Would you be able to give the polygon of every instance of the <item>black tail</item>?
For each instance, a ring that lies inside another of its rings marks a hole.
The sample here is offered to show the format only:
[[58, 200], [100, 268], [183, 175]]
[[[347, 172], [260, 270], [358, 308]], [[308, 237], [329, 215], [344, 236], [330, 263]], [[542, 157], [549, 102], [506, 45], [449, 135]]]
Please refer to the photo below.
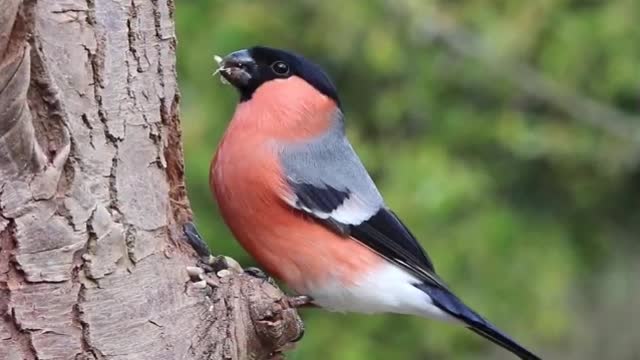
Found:
[[508, 350], [520, 358], [526, 360], [541, 360], [541, 358], [532, 353], [502, 333], [492, 325], [485, 321], [484, 324], [472, 324], [466, 322], [470, 330], [500, 346]]
[[415, 286], [427, 293], [431, 298], [434, 304], [442, 310], [465, 323], [470, 330], [500, 346], [508, 350], [523, 360], [540, 360], [542, 359], [526, 349], [504, 334], [493, 325], [465, 305], [457, 297], [446, 290], [429, 284], [420, 284]]

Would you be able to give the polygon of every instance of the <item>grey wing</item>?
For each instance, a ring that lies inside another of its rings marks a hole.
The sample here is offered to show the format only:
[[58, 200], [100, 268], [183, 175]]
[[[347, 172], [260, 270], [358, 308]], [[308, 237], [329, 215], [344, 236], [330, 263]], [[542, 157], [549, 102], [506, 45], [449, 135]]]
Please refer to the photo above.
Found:
[[389, 260], [408, 270], [419, 278], [438, 286], [445, 287], [436, 275], [432, 262], [412, 234], [393, 212], [386, 207], [378, 190], [338, 124], [335, 128], [324, 135], [303, 144], [287, 144], [280, 153], [280, 159], [293, 197], [284, 199], [289, 205], [314, 217], [345, 237], [349, 236], [362, 243]]
[[295, 195], [295, 199], [289, 199], [290, 205], [309, 213], [321, 219], [330, 220], [343, 225], [357, 225], [370, 218], [384, 204], [381, 196], [366, 170], [346, 138], [338, 128], [306, 144], [290, 144], [281, 153], [281, 161], [289, 184]]

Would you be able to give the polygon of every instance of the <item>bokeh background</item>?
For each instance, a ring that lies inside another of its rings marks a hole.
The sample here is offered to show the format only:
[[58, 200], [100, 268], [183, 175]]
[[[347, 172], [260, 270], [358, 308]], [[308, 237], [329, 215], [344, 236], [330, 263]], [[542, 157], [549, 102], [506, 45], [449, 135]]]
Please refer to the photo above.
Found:
[[[234, 91], [211, 76], [214, 67], [213, 56], [257, 44], [294, 49], [324, 66], [335, 80], [344, 103], [349, 137], [388, 201], [432, 255], [439, 273], [466, 302], [546, 359], [640, 359], [640, 25], [640, 0], [590, 0], [490, 1], [473, 0], [243, 1], [181, 0], [177, 2], [178, 57], [188, 188], [198, 225], [216, 253], [230, 254], [246, 266], [252, 263], [222, 223], [208, 189], [208, 163], [238, 99]], [[392, 315], [375, 316], [332, 314], [317, 310], [305, 310], [306, 336], [289, 358], [310, 360], [419, 359], [513, 359], [511, 355], [463, 329], [423, 319]]]

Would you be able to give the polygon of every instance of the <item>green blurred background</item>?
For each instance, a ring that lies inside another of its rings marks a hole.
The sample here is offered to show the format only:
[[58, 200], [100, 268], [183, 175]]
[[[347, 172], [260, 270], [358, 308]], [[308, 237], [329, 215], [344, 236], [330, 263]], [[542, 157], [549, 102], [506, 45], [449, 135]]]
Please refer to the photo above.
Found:
[[[213, 56], [257, 44], [293, 49], [321, 64], [335, 80], [344, 104], [349, 136], [388, 201], [427, 248], [440, 274], [465, 301], [514, 337], [548, 359], [640, 359], [640, 117], [640, 0], [598, 1], [558, 0], [522, 1], [441, 0], [357, 1], [241, 1], [181, 0], [177, 2], [178, 58], [188, 188], [198, 225], [215, 252], [231, 255], [247, 266], [252, 262], [223, 225], [208, 189], [208, 164], [235, 106], [237, 94], [211, 76], [214, 67]], [[513, 359], [510, 355], [464, 329], [423, 319], [392, 315], [347, 315], [305, 309], [306, 335], [289, 359]]]

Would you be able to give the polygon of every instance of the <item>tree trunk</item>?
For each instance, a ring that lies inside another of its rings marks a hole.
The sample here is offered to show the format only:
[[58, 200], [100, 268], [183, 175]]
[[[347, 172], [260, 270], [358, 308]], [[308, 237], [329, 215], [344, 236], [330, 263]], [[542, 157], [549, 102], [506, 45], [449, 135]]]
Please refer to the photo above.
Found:
[[172, 0], [1, 0], [0, 11], [0, 359], [266, 359], [279, 356], [279, 350], [300, 336], [303, 328], [295, 311], [287, 306], [280, 291], [261, 279], [235, 273], [223, 278], [212, 276], [206, 289], [191, 284], [184, 267], [195, 264], [194, 252], [184, 241], [182, 226], [191, 216], [184, 184], [175, 63], [174, 5]]

